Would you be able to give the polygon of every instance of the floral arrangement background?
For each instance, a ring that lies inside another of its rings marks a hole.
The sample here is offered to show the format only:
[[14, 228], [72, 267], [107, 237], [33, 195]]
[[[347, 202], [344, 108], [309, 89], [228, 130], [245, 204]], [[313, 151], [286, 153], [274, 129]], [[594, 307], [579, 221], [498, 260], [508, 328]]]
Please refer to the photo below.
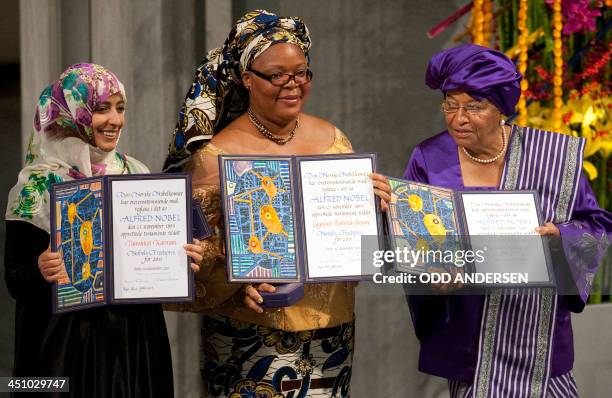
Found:
[[[430, 37], [434, 37], [465, 15], [470, 14], [465, 31], [453, 38], [456, 42], [467, 41], [497, 49], [505, 53], [516, 62], [519, 70], [525, 78], [521, 85], [523, 94], [514, 115], [510, 115], [509, 121], [521, 124], [586, 138], [583, 168], [602, 208], [612, 211], [612, 85], [610, 79], [612, 64], [612, 0], [472, 0], [426, 33]], [[610, 250], [593, 282], [589, 303], [598, 303], [612, 301], [612, 254]]]

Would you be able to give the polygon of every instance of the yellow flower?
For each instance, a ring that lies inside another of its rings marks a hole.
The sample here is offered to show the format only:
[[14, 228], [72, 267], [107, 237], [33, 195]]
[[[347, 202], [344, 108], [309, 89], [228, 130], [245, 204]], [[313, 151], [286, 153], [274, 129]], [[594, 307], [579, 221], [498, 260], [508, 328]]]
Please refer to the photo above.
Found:
[[[612, 96], [598, 97], [602, 85], [594, 84], [590, 92], [580, 96], [575, 90], [569, 93], [569, 100], [559, 109], [563, 122], [560, 128], [553, 128], [552, 108], [543, 106], [541, 102], [534, 101], [528, 108], [529, 124], [533, 127], [552, 131], [556, 131], [578, 137], [582, 137], [586, 139], [584, 154], [585, 159], [599, 153], [607, 160], [612, 153], [612, 119], [609, 115], [612, 108]], [[585, 162], [585, 169], [590, 179], [597, 178], [597, 169], [591, 162]]]
[[534, 101], [528, 108], [528, 115], [529, 125], [541, 129], [546, 129], [550, 112], [550, 109], [542, 107], [540, 102]]
[[596, 139], [593, 135], [588, 127], [583, 129], [582, 135], [586, 140], [584, 152], [584, 158], [588, 158], [592, 156], [598, 152], [601, 147], [601, 141]]
[[587, 158], [601, 151], [602, 155], [607, 159], [612, 152], [612, 142], [610, 134], [611, 127], [608, 112], [609, 107], [612, 102], [611, 96], [597, 98], [599, 93], [600, 85], [594, 85], [591, 92], [577, 97], [575, 90], [571, 94], [565, 110], [571, 113], [569, 119], [565, 121], [574, 128], [573, 135], [583, 137], [587, 140], [586, 141], [584, 157]]
[[594, 111], [593, 106], [588, 106], [588, 107], [582, 119], [582, 127], [583, 129], [587, 128], [597, 119], [597, 115]]
[[594, 180], [597, 178], [598, 174], [597, 168], [589, 161], [584, 160], [586, 161], [583, 161], [583, 168], [589, 180]]

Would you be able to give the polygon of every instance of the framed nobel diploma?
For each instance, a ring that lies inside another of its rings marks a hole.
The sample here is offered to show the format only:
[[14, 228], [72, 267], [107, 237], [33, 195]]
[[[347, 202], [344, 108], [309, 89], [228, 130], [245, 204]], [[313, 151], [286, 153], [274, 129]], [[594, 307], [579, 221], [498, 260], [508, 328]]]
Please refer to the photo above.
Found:
[[411, 273], [446, 272], [464, 284], [486, 286], [553, 286], [554, 280], [547, 240], [535, 232], [535, 228], [543, 224], [536, 191], [499, 191], [495, 190], [455, 191], [425, 184], [397, 179], [389, 178], [392, 194], [387, 215], [390, 245], [394, 253], [390, 257], [397, 271]]
[[219, 155], [222, 202], [225, 224], [228, 281], [233, 282], [268, 282], [272, 283], [354, 281], [370, 278], [370, 274], [362, 272], [362, 236], [373, 236], [380, 246], [381, 221], [369, 174], [375, 170], [375, 156], [371, 154], [348, 154], [342, 155], [307, 156], [247, 156]]
[[53, 291], [53, 308], [56, 313], [109, 304], [187, 302], [194, 300], [193, 273], [183, 245], [192, 241], [192, 211], [190, 175], [180, 174], [119, 175], [96, 177], [56, 184], [51, 189], [51, 246], [54, 251], [60, 251], [66, 268], [66, 277], [55, 285]]

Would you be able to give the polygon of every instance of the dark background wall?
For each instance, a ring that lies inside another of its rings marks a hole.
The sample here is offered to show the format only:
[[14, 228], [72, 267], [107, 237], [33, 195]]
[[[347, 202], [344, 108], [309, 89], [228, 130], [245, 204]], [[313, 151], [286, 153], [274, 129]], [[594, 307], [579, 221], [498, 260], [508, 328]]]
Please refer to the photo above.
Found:
[[[21, 162], [21, 123], [20, 119], [19, 38], [18, 0], [8, 0], [3, 2], [0, 14], [0, 168], [0, 207], [2, 214], [2, 220], [4, 220], [4, 213], [9, 189], [14, 185]], [[10, 296], [2, 279], [0, 283], [0, 376], [7, 376], [11, 374], [13, 361], [14, 315], [14, 302]], [[3, 221], [0, 225], [0, 253], [3, 259], [5, 238], [5, 226]], [[4, 267], [2, 267], [2, 277], [4, 274]]]

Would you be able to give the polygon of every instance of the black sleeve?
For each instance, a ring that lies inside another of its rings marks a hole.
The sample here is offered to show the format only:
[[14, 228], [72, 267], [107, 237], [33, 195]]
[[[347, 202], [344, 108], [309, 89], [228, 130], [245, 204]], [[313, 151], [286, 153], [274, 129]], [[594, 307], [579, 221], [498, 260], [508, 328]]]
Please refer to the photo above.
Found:
[[49, 246], [49, 234], [43, 230], [23, 221], [6, 221], [5, 266], [5, 279], [7, 287], [12, 297], [19, 301], [32, 302], [48, 302], [51, 297], [51, 284], [45, 281], [38, 268], [38, 256]]

